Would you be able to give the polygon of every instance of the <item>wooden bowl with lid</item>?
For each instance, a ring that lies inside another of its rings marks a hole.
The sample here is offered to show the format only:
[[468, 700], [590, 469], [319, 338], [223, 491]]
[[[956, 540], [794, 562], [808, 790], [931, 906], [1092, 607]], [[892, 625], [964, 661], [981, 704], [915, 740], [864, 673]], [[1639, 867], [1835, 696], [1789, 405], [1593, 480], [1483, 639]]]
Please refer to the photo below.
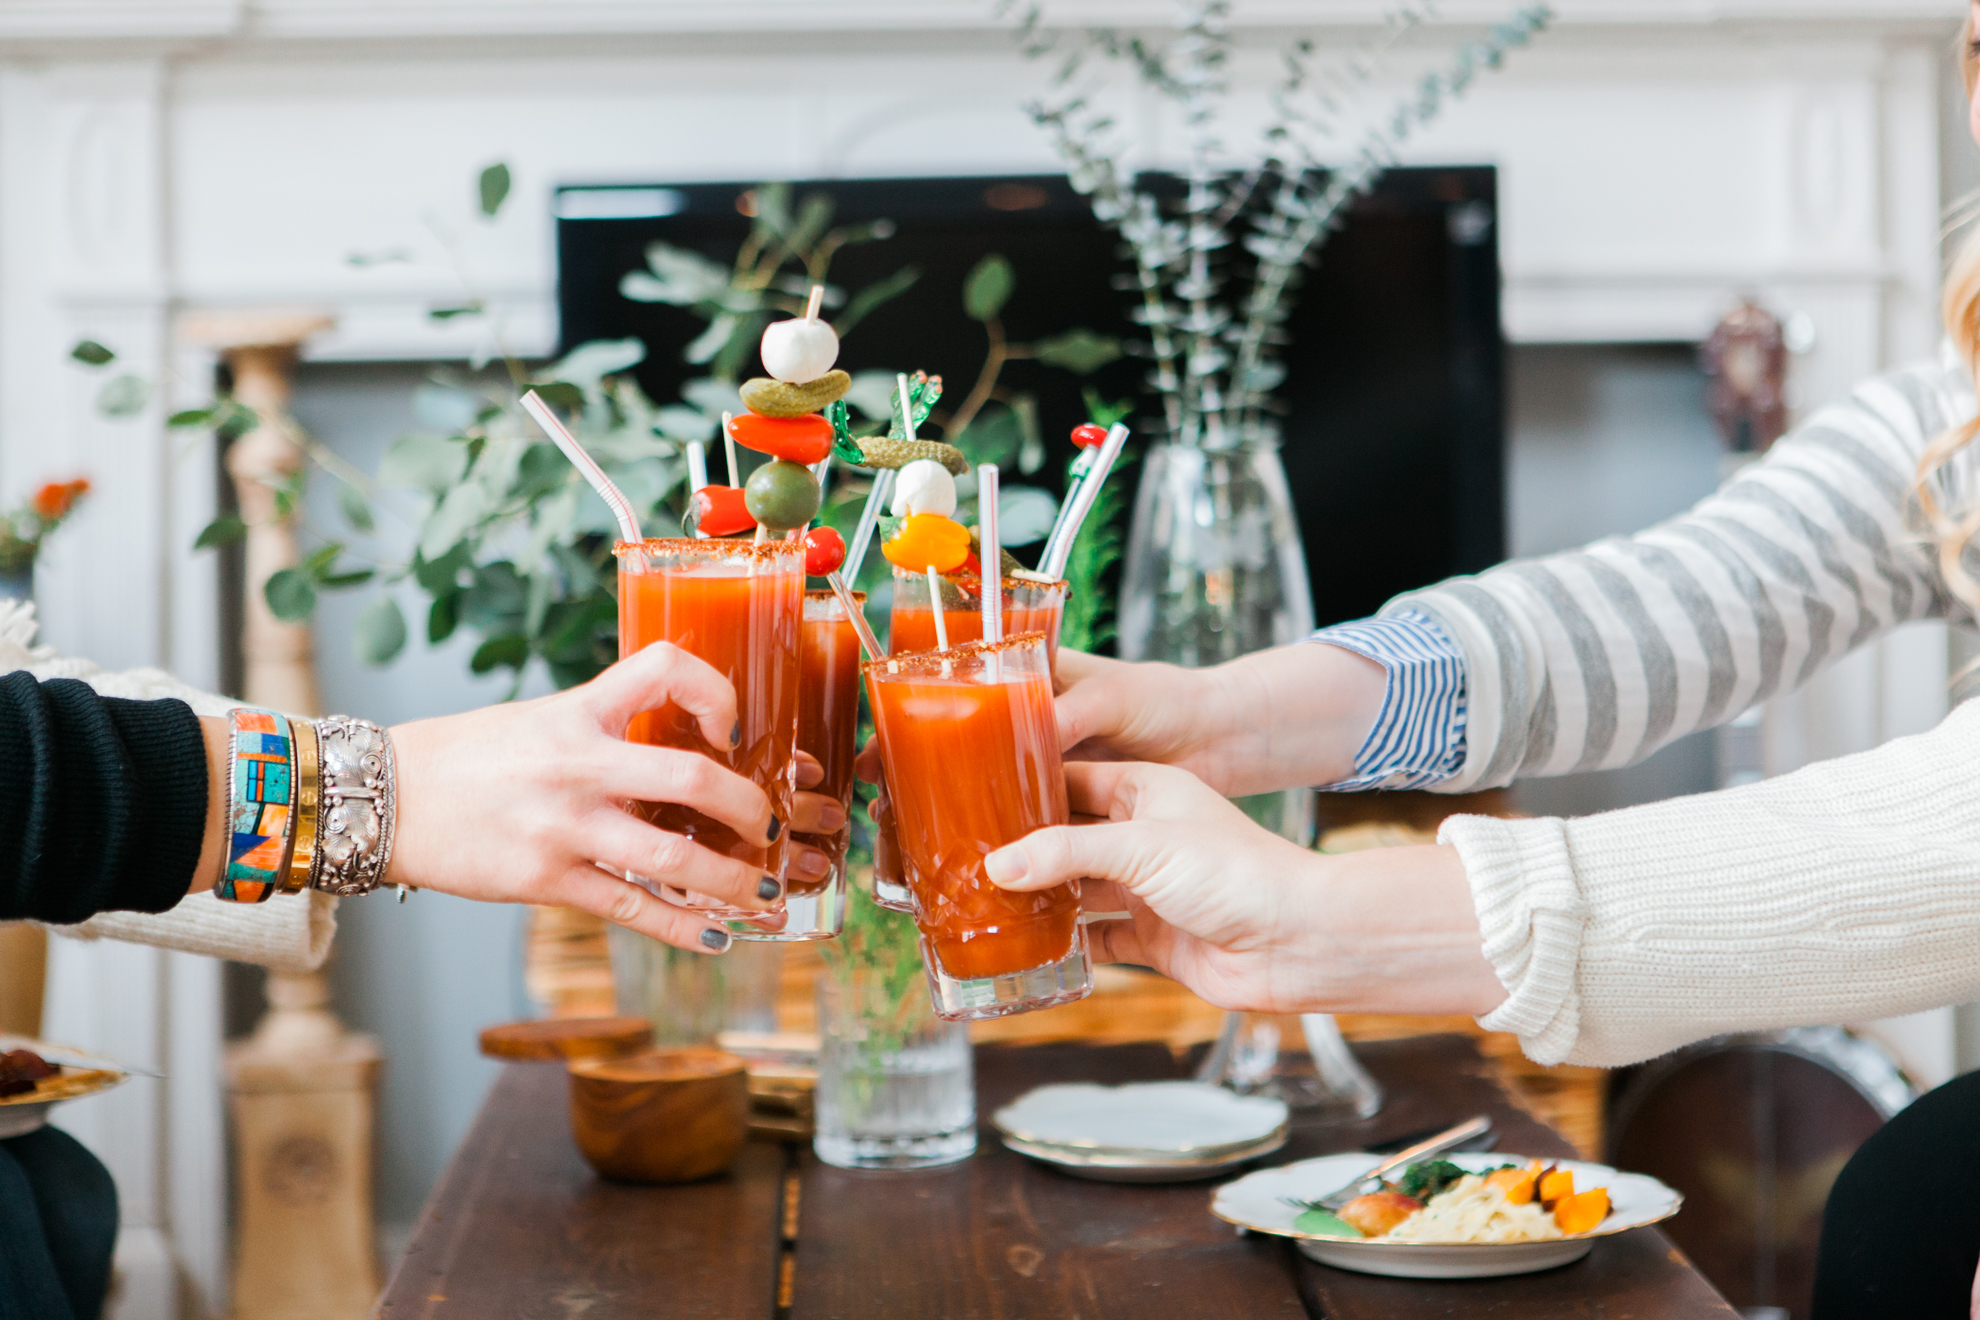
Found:
[[631, 1183], [680, 1183], [707, 1177], [728, 1169], [748, 1135], [749, 1105], [748, 1082], [744, 1059], [709, 1047], [677, 1047], [619, 1057], [572, 1059], [568, 1065], [573, 1133], [584, 1159], [604, 1178]]

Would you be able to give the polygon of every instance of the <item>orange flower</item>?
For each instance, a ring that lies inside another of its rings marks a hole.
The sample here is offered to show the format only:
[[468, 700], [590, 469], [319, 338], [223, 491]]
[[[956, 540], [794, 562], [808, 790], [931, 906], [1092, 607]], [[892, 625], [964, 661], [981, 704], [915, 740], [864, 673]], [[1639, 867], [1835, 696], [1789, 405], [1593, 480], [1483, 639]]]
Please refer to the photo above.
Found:
[[51, 523], [59, 521], [72, 511], [77, 501], [90, 490], [90, 484], [86, 478], [68, 482], [53, 482], [45, 484], [36, 491], [32, 503], [35, 513], [45, 522]]

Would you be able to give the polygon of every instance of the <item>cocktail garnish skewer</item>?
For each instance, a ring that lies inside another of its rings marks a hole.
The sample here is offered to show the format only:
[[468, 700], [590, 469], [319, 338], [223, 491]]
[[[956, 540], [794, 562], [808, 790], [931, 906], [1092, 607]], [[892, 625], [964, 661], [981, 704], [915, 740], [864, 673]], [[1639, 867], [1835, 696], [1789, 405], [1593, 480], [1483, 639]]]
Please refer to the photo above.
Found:
[[1080, 483], [1077, 494], [1048, 539], [1047, 548], [1037, 570], [1055, 580], [1063, 578], [1071, 553], [1082, 523], [1088, 515], [1129, 436], [1129, 427], [1118, 422], [1110, 430], [1092, 470]]
[[531, 390], [522, 395], [521, 404], [611, 509], [619, 526], [622, 540], [634, 545], [643, 544], [644, 538], [632, 503], [558, 419], [555, 414], [535, 391]]
[[866, 620], [852, 589], [839, 571], [836, 570], [826, 575], [828, 583], [837, 596], [869, 660], [887, 660], [889, 656]]

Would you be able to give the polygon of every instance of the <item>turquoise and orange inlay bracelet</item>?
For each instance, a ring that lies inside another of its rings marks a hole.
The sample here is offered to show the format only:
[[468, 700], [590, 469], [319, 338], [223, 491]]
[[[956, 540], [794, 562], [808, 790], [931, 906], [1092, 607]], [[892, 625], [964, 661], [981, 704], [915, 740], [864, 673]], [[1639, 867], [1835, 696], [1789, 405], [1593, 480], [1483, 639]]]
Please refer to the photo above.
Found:
[[226, 869], [213, 892], [222, 900], [253, 903], [265, 901], [283, 887], [287, 874], [297, 786], [297, 741], [287, 718], [275, 712], [250, 708], [237, 708], [230, 712], [229, 780], [230, 784], [230, 834]]

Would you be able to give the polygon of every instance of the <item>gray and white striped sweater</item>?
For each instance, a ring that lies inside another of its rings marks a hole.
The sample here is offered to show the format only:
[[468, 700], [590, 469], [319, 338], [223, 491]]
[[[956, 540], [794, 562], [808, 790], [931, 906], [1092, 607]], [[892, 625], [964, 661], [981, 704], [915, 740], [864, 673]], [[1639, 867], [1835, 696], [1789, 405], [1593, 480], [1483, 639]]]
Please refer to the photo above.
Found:
[[[1949, 348], [1938, 360], [1873, 378], [1787, 435], [1760, 461], [1685, 514], [1634, 536], [1604, 540], [1575, 551], [1507, 564], [1395, 599], [1382, 612], [1419, 609], [1440, 621], [1466, 654], [1466, 752], [1462, 768], [1435, 791], [1462, 792], [1503, 785], [1517, 778], [1610, 768], [1638, 761], [1680, 736], [1725, 722], [1771, 694], [1791, 689], [1875, 634], [1906, 621], [1970, 613], [1946, 589], [1913, 495], [1916, 467], [1929, 441], [1976, 410], [1972, 381]], [[1980, 486], [1980, 454], [1969, 448], [1940, 471], [1937, 492], [1946, 507], [1961, 508]]]

